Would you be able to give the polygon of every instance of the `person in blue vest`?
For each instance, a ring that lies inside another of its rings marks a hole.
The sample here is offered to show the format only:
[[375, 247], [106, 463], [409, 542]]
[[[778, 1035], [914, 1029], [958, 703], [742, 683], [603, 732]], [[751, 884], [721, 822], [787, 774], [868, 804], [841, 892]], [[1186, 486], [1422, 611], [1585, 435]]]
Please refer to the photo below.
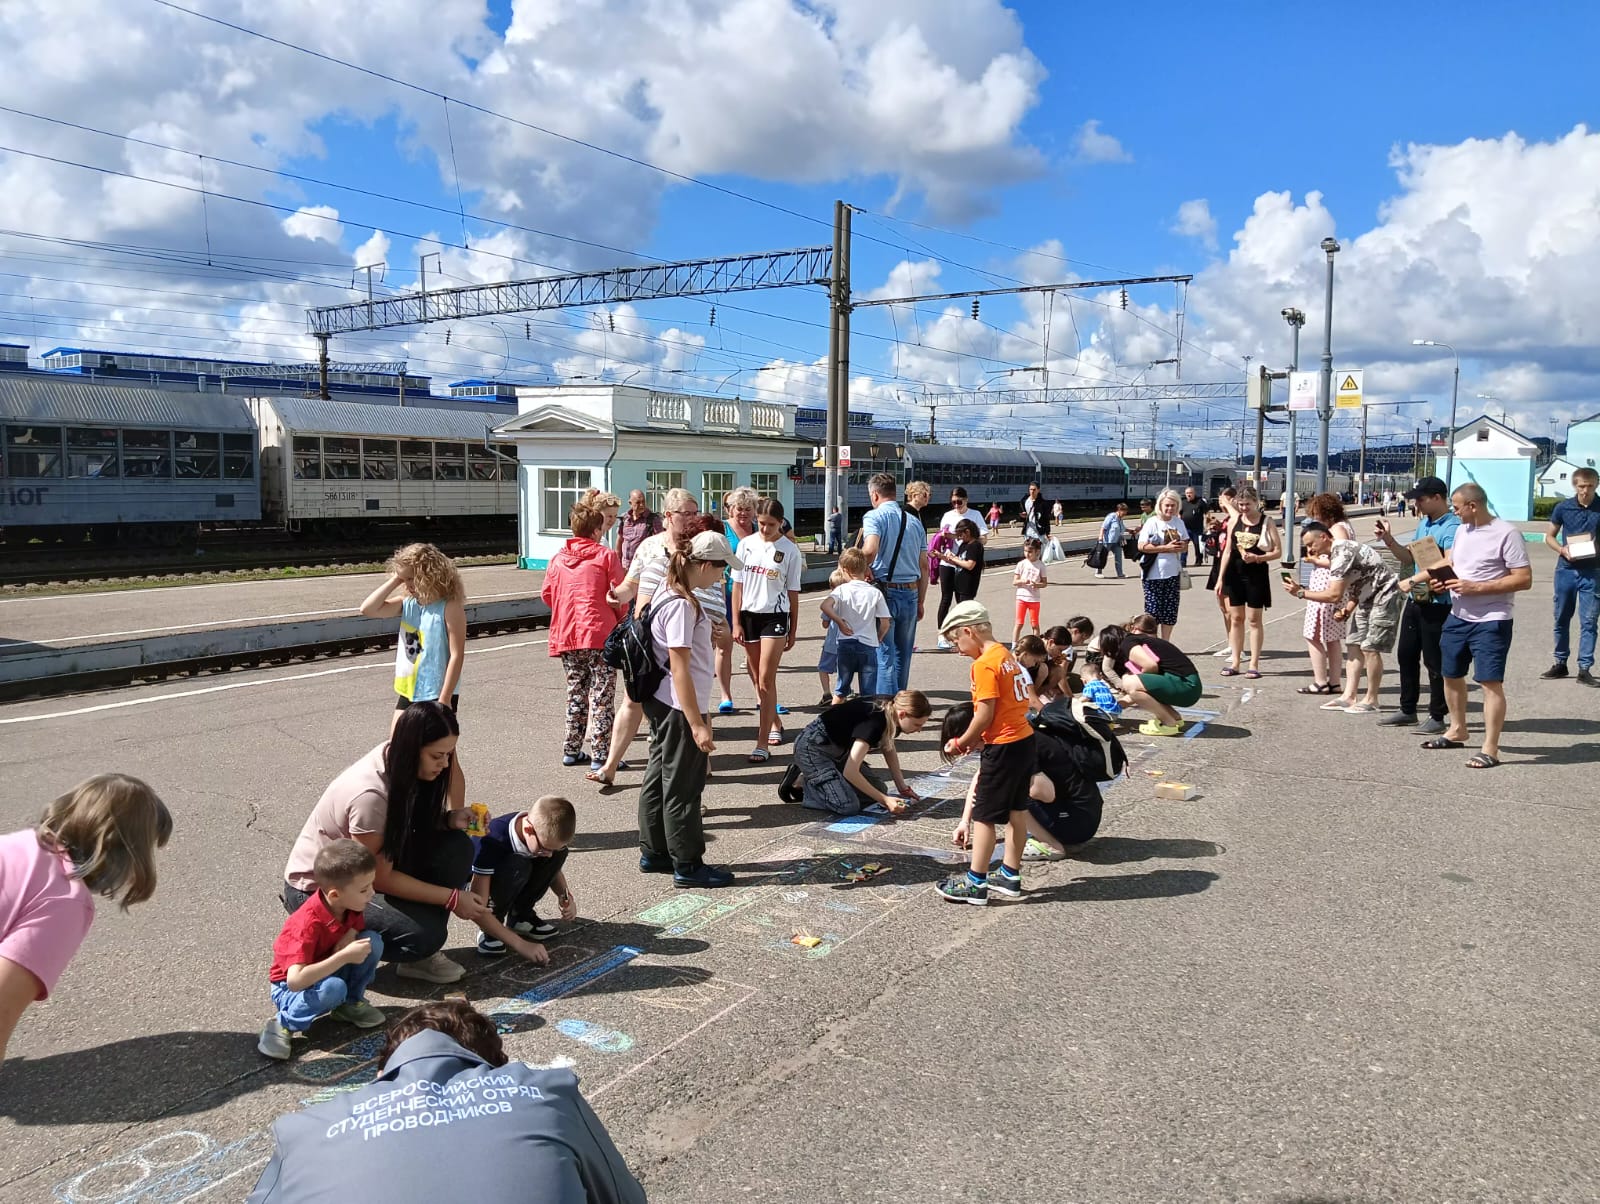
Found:
[[887, 700], [909, 687], [909, 670], [915, 644], [916, 628], [924, 613], [928, 578], [927, 536], [920, 521], [897, 501], [897, 482], [891, 473], [875, 473], [867, 483], [872, 506], [863, 519], [863, 550], [870, 559], [874, 582], [884, 591], [892, 622], [888, 635], [878, 643], [877, 696]]
[[568, 1069], [540, 1069], [508, 1060], [494, 1022], [460, 999], [426, 1003], [403, 1015], [389, 1030], [381, 1074], [369, 1085], [277, 1120], [273, 1127], [275, 1149], [247, 1204], [308, 1204], [323, 1200], [382, 1201], [386, 1204], [425, 1204], [466, 1199], [489, 1201], [538, 1200], [545, 1204], [642, 1204], [647, 1198], [596, 1115], [579, 1092], [577, 1076]]
[[1592, 687], [1600, 684], [1592, 672], [1595, 657], [1597, 624], [1600, 619], [1600, 595], [1597, 591], [1597, 543], [1600, 539], [1600, 498], [1596, 498], [1599, 475], [1594, 468], [1580, 467], [1570, 475], [1576, 496], [1561, 500], [1554, 508], [1543, 542], [1557, 554], [1554, 578], [1554, 662], [1541, 676], [1545, 679], [1559, 679], [1568, 676], [1567, 661], [1570, 654], [1570, 626], [1575, 610], [1580, 624], [1576, 682]]

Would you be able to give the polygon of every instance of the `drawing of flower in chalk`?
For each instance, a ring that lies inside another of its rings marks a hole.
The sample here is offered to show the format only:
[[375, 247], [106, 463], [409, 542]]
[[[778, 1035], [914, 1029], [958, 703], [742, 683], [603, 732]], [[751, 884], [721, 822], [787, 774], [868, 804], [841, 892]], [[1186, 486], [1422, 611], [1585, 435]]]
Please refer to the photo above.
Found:
[[634, 1039], [626, 1033], [605, 1028], [580, 1019], [562, 1019], [555, 1024], [555, 1029], [563, 1035], [600, 1052], [613, 1054], [626, 1052], [634, 1048]]

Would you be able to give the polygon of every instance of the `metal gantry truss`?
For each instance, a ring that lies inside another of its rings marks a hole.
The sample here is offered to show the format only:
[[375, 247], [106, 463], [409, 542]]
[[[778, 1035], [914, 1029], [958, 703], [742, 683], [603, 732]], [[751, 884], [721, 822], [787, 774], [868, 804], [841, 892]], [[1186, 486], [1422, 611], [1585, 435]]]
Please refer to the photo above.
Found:
[[1247, 387], [1244, 381], [1228, 382], [1078, 386], [984, 391], [980, 390], [963, 390], [925, 393], [914, 399], [921, 404], [944, 407], [962, 405], [1003, 406], [1026, 404], [1074, 404], [1098, 402], [1113, 403], [1174, 401], [1243, 398]]
[[496, 283], [443, 288], [308, 310], [308, 332], [318, 337], [439, 321], [458, 320], [607, 303], [759, 290], [830, 282], [833, 259], [832, 247], [811, 247], [792, 250], [572, 273]]
[[[223, 367], [218, 374], [223, 380], [244, 377], [316, 377], [325, 369], [318, 361], [294, 364], [231, 365]], [[331, 361], [324, 367], [330, 372], [404, 376], [407, 368], [406, 361], [347, 362]]]

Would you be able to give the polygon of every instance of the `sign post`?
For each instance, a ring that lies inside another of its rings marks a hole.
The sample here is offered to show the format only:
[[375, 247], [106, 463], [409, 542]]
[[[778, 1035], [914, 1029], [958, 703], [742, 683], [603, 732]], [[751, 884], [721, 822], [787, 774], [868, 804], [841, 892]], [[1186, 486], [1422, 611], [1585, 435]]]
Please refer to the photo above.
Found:
[[1356, 369], [1342, 371], [1334, 375], [1337, 382], [1335, 397], [1335, 408], [1340, 410], [1349, 409], [1362, 409], [1364, 402], [1364, 370]]

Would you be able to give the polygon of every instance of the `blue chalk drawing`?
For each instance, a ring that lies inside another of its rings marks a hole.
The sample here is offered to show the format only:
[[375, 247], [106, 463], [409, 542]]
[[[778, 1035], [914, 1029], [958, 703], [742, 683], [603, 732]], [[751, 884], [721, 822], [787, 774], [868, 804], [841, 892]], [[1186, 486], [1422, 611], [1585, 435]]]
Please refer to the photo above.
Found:
[[881, 817], [876, 817], [862, 814], [845, 818], [827, 825], [826, 830], [831, 832], [846, 833], [859, 832], [880, 822]]
[[555, 1029], [563, 1035], [602, 1053], [614, 1054], [627, 1052], [634, 1047], [635, 1041], [630, 1035], [616, 1030], [607, 1029], [581, 1019], [562, 1019], [555, 1024]]
[[624, 965], [643, 953], [640, 949], [623, 945], [584, 961], [562, 972], [549, 976], [520, 994], [500, 1005], [488, 1014], [501, 1034], [510, 1032], [519, 1018], [535, 1012], [546, 1004], [573, 992]]

